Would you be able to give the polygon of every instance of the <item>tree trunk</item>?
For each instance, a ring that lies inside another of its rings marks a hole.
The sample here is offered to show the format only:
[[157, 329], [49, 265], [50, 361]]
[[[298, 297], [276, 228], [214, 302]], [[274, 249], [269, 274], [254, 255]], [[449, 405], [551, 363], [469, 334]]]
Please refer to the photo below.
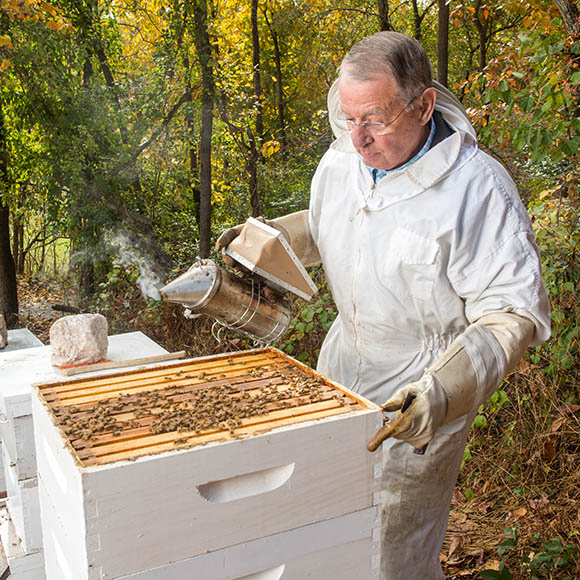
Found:
[[258, 140], [262, 139], [263, 133], [263, 121], [262, 92], [261, 79], [260, 50], [258, 24], [258, 0], [252, 0], [251, 9], [252, 50], [253, 76], [254, 97], [256, 102], [255, 133]]
[[480, 20], [480, 16], [481, 0], [476, 0], [474, 8], [475, 12], [474, 24], [478, 32], [479, 53], [478, 70], [482, 72], [487, 63], [487, 34], [489, 26], [489, 19]]
[[202, 110], [200, 148], [199, 157], [200, 179], [200, 218], [199, 223], [200, 245], [199, 249], [200, 257], [205, 258], [209, 257], [211, 249], [211, 166], [213, 115], [215, 96], [214, 76], [211, 61], [212, 49], [208, 31], [207, 22], [208, 13], [206, 0], [194, 0], [194, 13], [196, 26], [195, 31], [195, 42], [202, 73]]
[[286, 126], [285, 117], [285, 107], [283, 87], [283, 82], [281, 62], [281, 56], [279, 44], [278, 35], [276, 31], [266, 17], [266, 21], [268, 25], [271, 34], [274, 50], [276, 73], [276, 90], [278, 121], [278, 126], [277, 137], [280, 144], [280, 151], [283, 157], [285, 157], [287, 146]]
[[380, 31], [388, 31], [393, 30], [389, 20], [389, 4], [388, 0], [377, 0], [377, 6], [379, 21]]
[[189, 105], [186, 111], [185, 118], [187, 134], [189, 169], [191, 177], [191, 186], [195, 210], [195, 217], [199, 228], [200, 220], [200, 193], [198, 185], [199, 181], [199, 176], [198, 155], [195, 140], [195, 119], [193, 109], [191, 105], [193, 93], [191, 83], [190, 61], [187, 55], [183, 59], [184, 70], [187, 77], [186, 88], [186, 92], [189, 96]]
[[[25, 271], [25, 261], [26, 253], [24, 247], [24, 227], [22, 223], [18, 220], [13, 220], [13, 236], [15, 240], [14, 246], [18, 245], [18, 251], [14, 250], [13, 255], [15, 260], [17, 272], [18, 275], [23, 275]], [[18, 242], [16, 245], [16, 238]]]
[[448, 44], [449, 22], [449, 16], [450, 12], [447, 0], [438, 0], [438, 20], [437, 43], [437, 81], [447, 88], [448, 85]]
[[580, 34], [580, 9], [578, 4], [578, 0], [554, 0], [563, 18], [564, 23], [569, 34], [577, 38]]
[[255, 136], [249, 130], [249, 155], [247, 163], [248, 172], [250, 177], [249, 190], [250, 188], [250, 202], [252, 210], [252, 216], [257, 217], [262, 214], [261, 199], [260, 199], [258, 183], [258, 165], [260, 156], [257, 147]]
[[16, 270], [11, 248], [10, 231], [10, 215], [9, 208], [3, 197], [1, 191], [8, 191], [8, 150], [6, 130], [4, 119], [3, 105], [0, 100], [0, 181], [1, 185], [0, 194], [0, 313], [4, 315], [8, 328], [16, 327], [18, 320], [18, 303]]
[[413, 15], [414, 35], [415, 39], [420, 42], [422, 37], [422, 32], [421, 27], [423, 18], [420, 13], [418, 4], [418, 0], [412, 0]]

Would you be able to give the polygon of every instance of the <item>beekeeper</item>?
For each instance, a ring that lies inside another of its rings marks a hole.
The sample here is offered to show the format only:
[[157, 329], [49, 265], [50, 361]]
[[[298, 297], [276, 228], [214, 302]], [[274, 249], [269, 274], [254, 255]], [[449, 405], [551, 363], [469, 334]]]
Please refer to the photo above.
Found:
[[[321, 261], [339, 313], [323, 344], [317, 370], [397, 413], [383, 434], [382, 550], [381, 571], [383, 580], [442, 580], [439, 555], [446, 529], [453, 488], [461, 462], [469, 427], [479, 406], [486, 401], [529, 346], [544, 342], [550, 335], [549, 307], [531, 225], [515, 186], [502, 165], [478, 148], [476, 135], [460, 102], [432, 79], [432, 68], [424, 51], [415, 40], [395, 32], [380, 32], [357, 43], [345, 57], [328, 99], [330, 119], [336, 138], [322, 159], [313, 178], [309, 211], [285, 216], [269, 223], [282, 230], [306, 265]], [[238, 233], [240, 227], [225, 231], [216, 246], [222, 250]]]

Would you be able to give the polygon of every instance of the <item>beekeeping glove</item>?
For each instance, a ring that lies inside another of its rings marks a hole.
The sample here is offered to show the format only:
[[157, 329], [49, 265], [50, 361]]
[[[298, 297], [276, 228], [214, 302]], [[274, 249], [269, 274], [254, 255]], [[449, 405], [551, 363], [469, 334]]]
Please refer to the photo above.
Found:
[[[374, 451], [386, 438], [393, 437], [403, 440], [418, 448], [424, 447], [433, 437], [440, 427], [476, 409], [491, 396], [505, 375], [514, 368], [533, 337], [535, 325], [529, 320], [512, 313], [498, 312], [483, 316], [475, 323], [470, 325], [452, 344], [432, 367], [428, 368], [420, 379], [399, 389], [381, 408], [386, 411], [397, 411], [395, 418], [384, 426], [368, 444], [369, 450]], [[404, 409], [404, 402], [409, 406]]]
[[[277, 218], [273, 220], [267, 220], [261, 217], [255, 218], [276, 229], [282, 233], [304, 266], [310, 266], [320, 263], [320, 258], [317, 248], [312, 239], [310, 232], [308, 220], [308, 209]], [[240, 224], [223, 232], [218, 239], [215, 246], [216, 252], [223, 252], [228, 246], [240, 233], [245, 224]], [[232, 263], [230, 258], [224, 255], [224, 259], [231, 267]]]

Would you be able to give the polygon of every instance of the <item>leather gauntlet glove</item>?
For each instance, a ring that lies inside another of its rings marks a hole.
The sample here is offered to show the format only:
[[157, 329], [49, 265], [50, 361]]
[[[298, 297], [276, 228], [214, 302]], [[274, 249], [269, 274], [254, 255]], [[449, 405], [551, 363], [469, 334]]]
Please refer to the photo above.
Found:
[[[374, 451], [388, 436], [406, 441], [418, 449], [430, 441], [441, 426], [475, 410], [491, 396], [506, 374], [517, 364], [534, 333], [534, 324], [529, 320], [512, 313], [499, 312], [483, 316], [463, 332], [435, 364], [426, 371], [419, 381], [407, 385], [398, 390], [382, 407], [384, 411], [398, 411], [394, 419], [383, 427], [368, 444], [369, 450]], [[414, 397], [413, 402], [403, 411], [403, 405], [409, 394]]]
[[[276, 229], [282, 233], [304, 266], [312, 266], [320, 262], [320, 257], [311, 236], [308, 221], [308, 210], [304, 210], [271, 220], [267, 220], [261, 217], [255, 218]], [[216, 241], [215, 248], [216, 252], [223, 252], [228, 246], [240, 233], [245, 224], [241, 224], [225, 230]], [[232, 261], [228, 256], [224, 255], [224, 261], [231, 266], [233, 265]]]

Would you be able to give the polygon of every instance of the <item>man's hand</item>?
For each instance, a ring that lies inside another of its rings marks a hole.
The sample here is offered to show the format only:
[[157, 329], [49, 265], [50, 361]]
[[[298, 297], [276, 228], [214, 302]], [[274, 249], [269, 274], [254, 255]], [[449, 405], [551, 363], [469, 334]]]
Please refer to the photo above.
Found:
[[447, 398], [443, 389], [435, 377], [428, 373], [423, 376], [420, 380], [402, 387], [388, 400], [380, 407], [385, 411], [397, 411], [395, 418], [380, 429], [367, 446], [370, 451], [376, 450], [386, 438], [392, 437], [405, 441], [416, 448], [422, 448], [432, 439], [438, 428], [442, 425], [447, 409]]
[[[239, 236], [245, 224], [240, 224], [224, 230], [217, 240], [215, 246], [215, 251], [222, 254], [225, 263], [232, 267], [236, 267], [238, 266], [230, 257], [225, 254], [225, 250], [233, 240]], [[272, 222], [260, 216], [255, 219], [263, 223], [273, 226]]]
[[238, 237], [242, 228], [242, 225], [237, 225], [237, 226], [224, 230], [217, 240], [215, 247], [215, 251], [219, 252], [226, 249], [229, 244], [237, 237]]

